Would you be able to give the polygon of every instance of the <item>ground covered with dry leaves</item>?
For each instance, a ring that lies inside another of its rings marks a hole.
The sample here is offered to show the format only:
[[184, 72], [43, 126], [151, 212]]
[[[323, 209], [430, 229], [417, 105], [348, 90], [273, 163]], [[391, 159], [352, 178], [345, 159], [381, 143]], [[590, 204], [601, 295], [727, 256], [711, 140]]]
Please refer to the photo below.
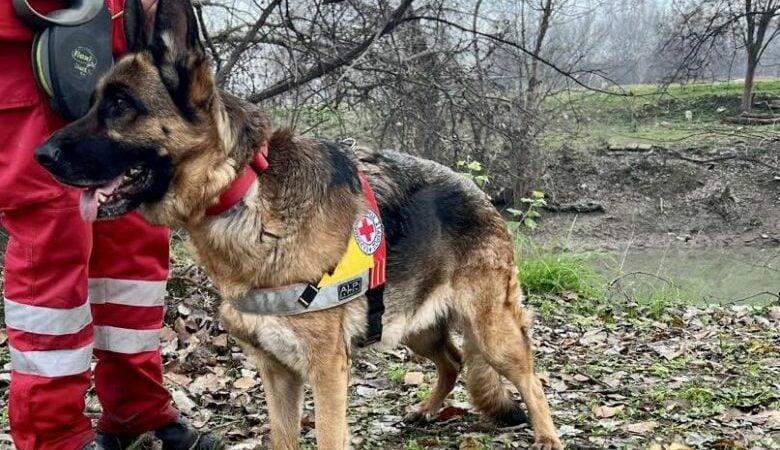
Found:
[[[568, 448], [725, 449], [780, 449], [780, 306], [711, 306], [707, 307], [667, 306], [661, 311], [640, 306], [618, 295], [593, 303], [572, 295], [530, 297], [529, 301], [538, 312], [534, 332], [538, 367], [553, 411], [555, 424]], [[204, 426], [224, 434], [233, 449], [267, 448], [267, 412], [260, 378], [214, 317], [215, 294], [197, 267], [179, 267], [169, 283], [170, 301], [163, 345], [167, 383], [178, 406], [196, 426]], [[401, 422], [407, 408], [426, 396], [436, 376], [432, 365], [401, 349], [385, 353], [368, 352], [355, 358], [350, 395], [349, 418], [354, 449], [457, 449], [528, 448], [532, 440], [530, 427], [496, 428], [473, 412], [463, 385], [459, 383], [436, 422], [426, 426], [410, 426]], [[6, 407], [9, 370], [6, 335], [0, 332], [0, 408], [0, 448], [10, 448]], [[304, 448], [314, 448], [313, 405], [308, 391], [301, 433]], [[89, 413], [97, 418], [100, 406], [90, 394]], [[157, 449], [151, 439], [138, 449]]]

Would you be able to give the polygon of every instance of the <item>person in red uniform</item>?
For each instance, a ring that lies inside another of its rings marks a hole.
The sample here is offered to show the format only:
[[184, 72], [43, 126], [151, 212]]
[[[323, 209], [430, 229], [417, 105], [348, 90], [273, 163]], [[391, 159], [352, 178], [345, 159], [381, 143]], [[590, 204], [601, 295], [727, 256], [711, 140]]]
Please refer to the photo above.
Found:
[[[9, 236], [5, 257], [4, 309], [12, 367], [9, 400], [9, 415], [13, 442], [19, 450], [127, 449], [141, 434], [154, 430], [166, 450], [219, 449], [222, 445], [213, 434], [200, 434], [185, 424], [174, 407], [169, 392], [164, 388], [159, 341], [168, 268], [169, 230], [149, 225], [137, 212], [116, 220], [89, 224], [80, 217], [78, 192], [58, 184], [33, 160], [33, 150], [63, 124], [36, 87], [31, 65], [31, 44], [35, 32], [15, 15], [11, 0], [0, 0], [0, 193], [0, 219]], [[94, 370], [95, 390], [103, 409], [96, 434], [85, 414], [85, 394], [90, 385], [92, 356], [97, 357]], [[105, 0], [112, 15], [114, 53], [119, 57], [126, 47], [121, 23], [124, 0]], [[32, 0], [31, 5], [43, 14], [66, 6], [65, 0]], [[143, 0], [148, 12], [156, 0]]]

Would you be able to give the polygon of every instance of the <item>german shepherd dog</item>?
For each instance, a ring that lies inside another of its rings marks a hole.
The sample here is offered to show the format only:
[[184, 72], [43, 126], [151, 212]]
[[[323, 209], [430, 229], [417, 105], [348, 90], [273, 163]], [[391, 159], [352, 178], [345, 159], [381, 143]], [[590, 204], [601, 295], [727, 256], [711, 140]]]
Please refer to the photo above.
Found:
[[[350, 361], [366, 331], [368, 303], [365, 296], [333, 308], [296, 315], [279, 316], [241, 313], [230, 302], [253, 289], [316, 282], [343, 257], [356, 217], [368, 207], [358, 179], [358, 169], [365, 174], [377, 198], [387, 239], [384, 329], [381, 348], [402, 344], [435, 363], [438, 377], [430, 396], [411, 410], [408, 420], [427, 421], [436, 416], [464, 364], [468, 389], [476, 409], [497, 422], [512, 425], [527, 419], [501, 382], [505, 378], [517, 388], [528, 410], [535, 438], [534, 449], [561, 449], [542, 386], [535, 373], [530, 333], [532, 316], [525, 308], [515, 266], [513, 242], [505, 222], [484, 193], [470, 181], [437, 163], [392, 151], [375, 151], [293, 136], [289, 131], [274, 131], [262, 108], [217, 89], [189, 0], [159, 0], [154, 27], [146, 27], [138, 0], [126, 3], [125, 28], [129, 51], [97, 85], [88, 115], [58, 131], [35, 152], [36, 160], [63, 184], [83, 189], [81, 209], [86, 219], [110, 219], [137, 209], [151, 222], [186, 229], [190, 248], [225, 298], [219, 312], [224, 325], [258, 367], [267, 397], [272, 448], [298, 449], [304, 382], [312, 385], [318, 449], [346, 449], [350, 442], [346, 417]], [[261, 142], [269, 142], [268, 169], [254, 182], [240, 204], [215, 217], [204, 213], [245, 169]], [[463, 332], [462, 354], [450, 336], [456, 329]]]

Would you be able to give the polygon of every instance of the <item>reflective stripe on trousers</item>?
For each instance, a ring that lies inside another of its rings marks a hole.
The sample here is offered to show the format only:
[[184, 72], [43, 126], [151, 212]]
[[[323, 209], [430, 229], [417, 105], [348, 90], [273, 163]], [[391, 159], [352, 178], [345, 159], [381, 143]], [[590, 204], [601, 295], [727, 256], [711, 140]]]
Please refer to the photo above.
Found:
[[[10, 329], [27, 333], [50, 336], [65, 336], [80, 332], [92, 322], [89, 303], [85, 303], [73, 308], [53, 308], [31, 305], [4, 298], [6, 326]], [[10, 345], [12, 368], [21, 373], [51, 377], [72, 375], [89, 370], [92, 351], [91, 339], [86, 338], [86, 345], [73, 349], [54, 349], [26, 350]], [[161, 308], [164, 302], [165, 288], [165, 281], [153, 281], [115, 280], [103, 278], [89, 280], [90, 300], [95, 289], [95, 304], [110, 306], [116, 304], [138, 307], [138, 315], [151, 315], [147, 322], [154, 323], [159, 322], [156, 311], [145, 311], [147, 307]], [[112, 326], [94, 326], [94, 348], [128, 354], [158, 350], [160, 330], [159, 326], [149, 329], [135, 329]]]

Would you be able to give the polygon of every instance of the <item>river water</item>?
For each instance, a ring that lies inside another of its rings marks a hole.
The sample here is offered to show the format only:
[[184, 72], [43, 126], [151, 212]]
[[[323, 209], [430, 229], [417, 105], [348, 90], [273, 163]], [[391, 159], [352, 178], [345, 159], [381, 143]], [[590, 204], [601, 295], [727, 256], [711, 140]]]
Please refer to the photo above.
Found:
[[777, 302], [780, 295], [780, 249], [776, 248], [741, 247], [715, 248], [686, 248], [682, 246], [671, 246], [663, 249], [631, 248], [612, 254], [608, 264], [599, 263], [599, 271], [609, 278], [614, 279], [617, 275], [641, 272], [641, 274], [625, 276], [620, 283], [630, 283], [648, 288], [656, 288], [670, 281], [681, 291], [697, 299], [712, 303], [724, 303], [728, 302], [762, 304]]

